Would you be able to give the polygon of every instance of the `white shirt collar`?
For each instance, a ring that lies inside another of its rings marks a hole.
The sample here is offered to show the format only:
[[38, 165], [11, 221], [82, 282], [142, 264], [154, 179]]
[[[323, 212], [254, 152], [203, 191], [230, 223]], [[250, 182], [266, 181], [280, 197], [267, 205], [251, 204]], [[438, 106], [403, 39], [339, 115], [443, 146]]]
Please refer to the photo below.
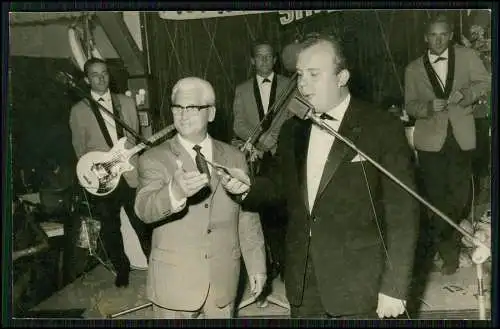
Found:
[[259, 85], [261, 85], [262, 84], [264, 79], [266, 79], [266, 78], [270, 80], [272, 84], [272, 82], [274, 77], [274, 72], [270, 72], [272, 73], [265, 78], [259, 75], [257, 75], [257, 80]]
[[344, 116], [350, 102], [351, 97], [350, 92], [343, 101], [334, 108], [325, 113], [330, 115], [334, 118], [340, 122], [341, 122]]
[[211, 153], [212, 146], [211, 139], [207, 132], [207, 134], [206, 138], [201, 142], [196, 144], [184, 138], [178, 133], [177, 135], [179, 142], [188, 152], [193, 158], [195, 157], [196, 153], [193, 149], [194, 145], [198, 145], [201, 147], [201, 151], [200, 151], [206, 158], [210, 160], [212, 157], [212, 151]]
[[99, 101], [100, 98], [103, 98], [105, 102], [107, 102], [111, 101], [110, 89], [109, 91], [109, 89], [102, 95], [100, 95], [95, 92], [96, 91], [91, 90], [91, 96], [92, 96], [94, 100]]
[[434, 64], [434, 61], [439, 57], [443, 57], [447, 59], [448, 59], [448, 47], [442, 54], [438, 55], [432, 54], [429, 49], [428, 52], [428, 56], [431, 63]]

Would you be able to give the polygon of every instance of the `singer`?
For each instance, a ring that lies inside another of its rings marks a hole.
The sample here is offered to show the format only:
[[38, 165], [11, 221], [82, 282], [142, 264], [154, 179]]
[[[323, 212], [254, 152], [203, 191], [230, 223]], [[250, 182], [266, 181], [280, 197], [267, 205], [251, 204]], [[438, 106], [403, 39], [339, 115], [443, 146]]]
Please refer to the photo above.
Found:
[[172, 138], [144, 153], [139, 159], [139, 185], [135, 203], [135, 211], [145, 223], [155, 223], [147, 284], [147, 293], [153, 304], [154, 314], [157, 319], [174, 318], [232, 318], [240, 271], [240, 256], [244, 258], [252, 292], [257, 296], [261, 293], [267, 277], [263, 234], [258, 214], [242, 211], [240, 206], [220, 185], [220, 176], [207, 162], [248, 171], [244, 154], [235, 147], [213, 139], [207, 134], [207, 126], [215, 117], [215, 93], [209, 82], [195, 77], [188, 77], [177, 82], [173, 88], [171, 109], [178, 134]]
[[[396, 317], [404, 313], [411, 276], [418, 230], [419, 206], [415, 200], [344, 143], [311, 122], [294, 117], [285, 122], [280, 133], [275, 161], [269, 175], [255, 177], [250, 187], [233, 178], [223, 180], [223, 185], [229, 192], [242, 195], [243, 208], [255, 209], [280, 200], [286, 200], [288, 217], [286, 248], [285, 286], [293, 318], [373, 319], [387, 317]], [[386, 169], [408, 186], [415, 187], [411, 159], [411, 152], [401, 124], [388, 113], [353, 98], [347, 85], [350, 75], [339, 41], [332, 36], [314, 35], [304, 41], [297, 60], [298, 90], [314, 108], [321, 123], [326, 123], [354, 143], [366, 154], [374, 158]]]

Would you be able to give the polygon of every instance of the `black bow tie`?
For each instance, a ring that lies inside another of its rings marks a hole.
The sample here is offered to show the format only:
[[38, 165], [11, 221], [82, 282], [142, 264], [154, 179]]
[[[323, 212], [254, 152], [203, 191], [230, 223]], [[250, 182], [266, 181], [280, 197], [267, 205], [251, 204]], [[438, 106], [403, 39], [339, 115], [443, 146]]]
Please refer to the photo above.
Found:
[[104, 98], [100, 97], [98, 100], [98, 102], [103, 102], [104, 100]]
[[262, 83], [269, 83], [272, 81], [267, 78], [266, 78], [264, 79], [263, 79]]
[[334, 118], [330, 115], [326, 113], [322, 113], [320, 116], [320, 119], [325, 120], [337, 121], [338, 120]]
[[446, 57], [442, 57], [440, 56], [436, 58], [433, 63], [437, 63], [441, 61], [446, 61], [447, 59]]

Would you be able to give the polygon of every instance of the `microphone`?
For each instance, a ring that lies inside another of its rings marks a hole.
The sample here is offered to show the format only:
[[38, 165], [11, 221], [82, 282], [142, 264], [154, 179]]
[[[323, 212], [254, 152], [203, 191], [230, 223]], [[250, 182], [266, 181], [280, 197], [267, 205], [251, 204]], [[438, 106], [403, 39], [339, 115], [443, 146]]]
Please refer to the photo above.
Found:
[[354, 143], [337, 132], [317, 114], [313, 112], [314, 106], [308, 102], [308, 101], [296, 94], [289, 103], [288, 108], [294, 115], [301, 119], [305, 120], [309, 119], [325, 131], [339, 139], [357, 152], [360, 156], [368, 161], [379, 170], [411, 195], [426, 206], [467, 238], [474, 243], [478, 250], [475, 255], [475, 259], [485, 261], [491, 254], [491, 250], [484, 243], [455, 223], [447, 216], [407, 186], [377, 162], [356, 147]]

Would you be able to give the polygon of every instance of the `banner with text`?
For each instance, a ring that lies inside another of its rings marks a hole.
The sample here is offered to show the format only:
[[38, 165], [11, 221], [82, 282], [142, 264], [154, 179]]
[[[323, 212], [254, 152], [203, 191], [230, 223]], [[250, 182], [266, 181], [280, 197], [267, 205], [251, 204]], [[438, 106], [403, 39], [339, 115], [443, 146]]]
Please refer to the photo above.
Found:
[[287, 10], [285, 11], [160, 11], [159, 14], [160, 18], [170, 20], [183, 20], [202, 19], [222, 17], [236, 16], [269, 13], [278, 13], [279, 19], [281, 25], [286, 25], [291, 23], [316, 14], [326, 12], [332, 12], [338, 10]]

